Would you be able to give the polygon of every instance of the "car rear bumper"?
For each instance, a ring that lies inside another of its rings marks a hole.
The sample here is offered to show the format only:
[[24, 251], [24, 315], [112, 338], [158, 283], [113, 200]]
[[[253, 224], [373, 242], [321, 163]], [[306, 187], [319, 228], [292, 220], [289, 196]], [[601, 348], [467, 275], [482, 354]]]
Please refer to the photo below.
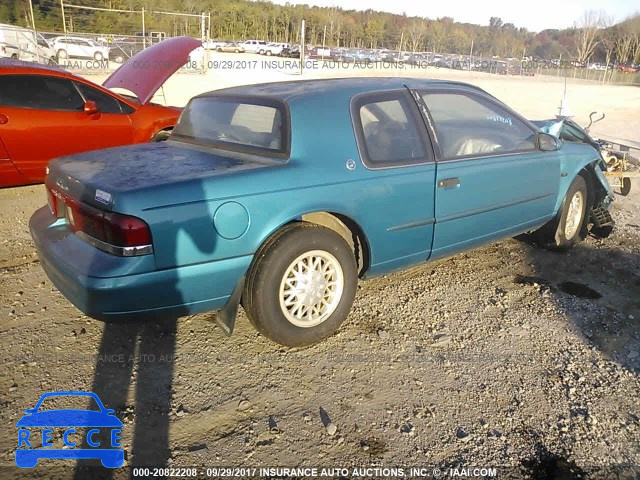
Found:
[[251, 262], [251, 255], [156, 271], [153, 255], [134, 257], [118, 257], [99, 250], [70, 233], [62, 221], [54, 218], [46, 206], [33, 213], [29, 225], [42, 267], [55, 286], [67, 299], [88, 316], [107, 321], [176, 317], [220, 309], [224, 307], [235, 287], [246, 272]]

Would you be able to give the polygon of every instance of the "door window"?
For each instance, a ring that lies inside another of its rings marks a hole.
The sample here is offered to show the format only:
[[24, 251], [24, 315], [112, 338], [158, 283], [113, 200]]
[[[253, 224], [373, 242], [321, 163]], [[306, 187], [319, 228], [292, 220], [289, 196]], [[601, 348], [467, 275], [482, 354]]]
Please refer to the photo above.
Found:
[[487, 99], [467, 93], [449, 92], [421, 93], [432, 117], [443, 158], [449, 159], [536, 150], [536, 132], [512, 113]]
[[85, 99], [88, 101], [94, 101], [101, 113], [132, 113], [133, 109], [127, 105], [119, 101], [113, 97], [99, 90], [82, 83], [76, 81], [76, 85]]
[[43, 75], [0, 75], [0, 105], [13, 107], [46, 110], [81, 111], [85, 103], [71, 81], [63, 78]]

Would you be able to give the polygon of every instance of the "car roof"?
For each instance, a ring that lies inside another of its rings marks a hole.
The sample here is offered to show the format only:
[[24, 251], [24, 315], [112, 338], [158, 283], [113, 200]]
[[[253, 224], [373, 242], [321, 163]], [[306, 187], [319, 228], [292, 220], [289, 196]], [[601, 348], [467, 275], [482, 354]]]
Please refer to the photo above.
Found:
[[[73, 74], [57, 66], [40, 64], [26, 61], [6, 58], [8, 59], [0, 59], [0, 74], [16, 73], [29, 74], [61, 74], [65, 76], [76, 78]], [[10, 71], [5, 71], [4, 69], [8, 69]]]
[[63, 35], [62, 35], [60, 36], [54, 37], [55, 40], [70, 39], [76, 40], [80, 40], [95, 41], [91, 38], [77, 36]]
[[348, 92], [351, 96], [363, 93], [388, 90], [395, 90], [405, 88], [417, 89], [438, 87], [443, 88], [447, 87], [470, 90], [487, 94], [485, 91], [473, 85], [461, 82], [409, 77], [353, 77], [349, 78], [319, 79], [290, 81], [267, 83], [226, 88], [201, 94], [193, 98], [207, 97], [221, 95], [256, 96], [273, 98], [284, 101], [321, 95], [330, 95], [334, 93], [344, 94]]

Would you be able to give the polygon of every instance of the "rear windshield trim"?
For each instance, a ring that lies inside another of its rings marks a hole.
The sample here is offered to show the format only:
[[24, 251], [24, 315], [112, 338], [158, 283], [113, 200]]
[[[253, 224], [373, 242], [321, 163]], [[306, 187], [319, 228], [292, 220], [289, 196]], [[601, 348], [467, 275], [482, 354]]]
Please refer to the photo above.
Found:
[[217, 100], [271, 107], [279, 110], [281, 114], [281, 141], [282, 147], [276, 150], [262, 147], [237, 143], [203, 139], [197, 139], [193, 137], [179, 134], [179, 121], [172, 132], [171, 137], [174, 141], [206, 147], [254, 155], [283, 159], [289, 159], [291, 146], [290, 110], [286, 102], [277, 98], [249, 95], [205, 94], [192, 98], [185, 108], [185, 112], [191, 103], [200, 99], [212, 98]]

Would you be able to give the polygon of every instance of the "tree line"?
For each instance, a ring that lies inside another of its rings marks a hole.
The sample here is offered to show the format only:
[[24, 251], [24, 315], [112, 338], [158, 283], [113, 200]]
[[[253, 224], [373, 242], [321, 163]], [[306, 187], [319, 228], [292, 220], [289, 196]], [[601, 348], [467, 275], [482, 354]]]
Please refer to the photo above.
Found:
[[[230, 0], [73, 0], [72, 4], [111, 9], [145, 11], [145, 26], [147, 31], [165, 31], [169, 36], [186, 35], [201, 37], [201, 19], [196, 17], [165, 15], [152, 12], [179, 12], [198, 15], [204, 11], [207, 15], [205, 26], [210, 38], [218, 40], [239, 41], [250, 38], [279, 42], [300, 43], [300, 23], [303, 18], [306, 23], [305, 43], [335, 47], [380, 48], [418, 52], [425, 51], [519, 58], [530, 57], [546, 59], [559, 58], [584, 62], [640, 62], [640, 14], [616, 24], [602, 11], [590, 11], [577, 18], [574, 27], [565, 29], [550, 29], [537, 33], [504, 21], [497, 17], [489, 17], [487, 25], [460, 23], [449, 17], [428, 19], [368, 10], [364, 11], [347, 10], [337, 7], [319, 7], [304, 5], [278, 5], [266, 1]], [[65, 12], [67, 31], [130, 35], [141, 30], [141, 15], [137, 13], [119, 13], [85, 10], [68, 7]], [[60, 0], [32, 0], [36, 29], [44, 31], [62, 31]], [[31, 26], [29, 0], [3, 0], [0, 10], [0, 22]]]

